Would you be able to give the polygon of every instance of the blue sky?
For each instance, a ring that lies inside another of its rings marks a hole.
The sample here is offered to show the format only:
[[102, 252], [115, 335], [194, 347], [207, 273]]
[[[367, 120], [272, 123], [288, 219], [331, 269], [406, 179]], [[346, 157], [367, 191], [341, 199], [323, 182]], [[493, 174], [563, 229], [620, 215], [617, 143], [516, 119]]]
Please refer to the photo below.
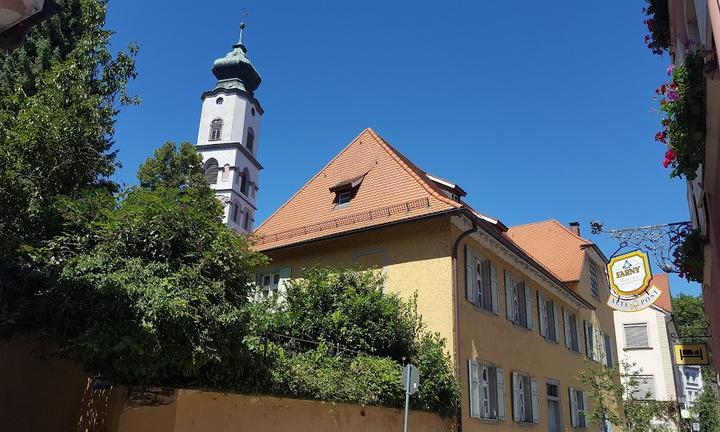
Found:
[[[123, 166], [116, 179], [132, 184], [138, 165], [166, 140], [195, 142], [200, 111], [200, 93], [215, 86], [210, 69], [213, 59], [223, 56], [237, 39], [239, 21], [248, 21], [245, 40], [249, 56], [264, 79], [256, 94], [266, 111], [260, 132], [259, 159], [266, 169], [261, 173], [257, 220], [259, 224], [365, 127], [371, 127], [426, 171], [455, 181], [468, 191], [468, 201], [479, 210], [513, 225], [551, 218], [581, 222], [583, 233], [610, 255], [617, 247], [609, 238], [589, 235], [589, 221], [599, 219], [609, 228], [667, 223], [689, 219], [683, 181], [670, 179], [662, 164], [664, 149], [652, 140], [660, 124], [652, 97], [658, 84], [664, 81], [669, 58], [653, 55], [644, 45], [643, 0], [616, 0], [601, 2], [367, 1], [265, 1], [162, 2], [111, 0], [107, 26], [116, 31], [115, 47], [121, 47], [134, 40], [141, 46], [137, 62], [139, 76], [130, 89], [144, 100], [142, 106], [123, 109], [117, 125], [116, 144]], [[700, 287], [673, 277], [673, 292], [700, 293]]]

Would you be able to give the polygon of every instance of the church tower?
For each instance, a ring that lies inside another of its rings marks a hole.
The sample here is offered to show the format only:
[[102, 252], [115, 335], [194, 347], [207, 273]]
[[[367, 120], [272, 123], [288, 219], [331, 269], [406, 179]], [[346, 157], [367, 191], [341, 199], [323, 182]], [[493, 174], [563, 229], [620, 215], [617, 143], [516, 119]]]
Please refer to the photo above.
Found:
[[213, 63], [212, 72], [218, 80], [215, 88], [202, 94], [202, 108], [197, 142], [197, 146], [203, 158], [206, 178], [225, 208], [224, 222], [237, 232], [248, 233], [252, 231], [256, 209], [259, 171], [263, 168], [257, 160], [260, 120], [264, 112], [254, 94], [261, 82], [260, 76], [246, 55], [247, 50], [242, 41], [244, 24], [240, 24], [240, 40], [233, 46], [233, 50]]

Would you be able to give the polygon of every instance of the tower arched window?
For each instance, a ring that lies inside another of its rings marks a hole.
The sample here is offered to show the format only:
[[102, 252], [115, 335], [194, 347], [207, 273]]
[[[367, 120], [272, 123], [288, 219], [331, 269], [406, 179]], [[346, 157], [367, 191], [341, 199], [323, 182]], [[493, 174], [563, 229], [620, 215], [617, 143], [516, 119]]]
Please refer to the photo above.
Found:
[[244, 229], [249, 232], [251, 228], [252, 216], [251, 212], [248, 208], [245, 213], [245, 220]]
[[254, 132], [252, 128], [248, 128], [247, 132], [246, 143], [246, 148], [251, 152], [253, 152], [255, 137], [255, 136]]
[[247, 168], [245, 168], [242, 172], [241, 176], [240, 187], [241, 192], [245, 195], [248, 196], [249, 188], [249, 172]]
[[210, 127], [210, 135], [209, 140], [212, 141], [216, 141], [221, 139], [222, 134], [223, 120], [218, 118], [212, 121]]
[[205, 176], [209, 184], [216, 184], [217, 182], [218, 172], [219, 168], [217, 160], [212, 157], [205, 162], [204, 169]]

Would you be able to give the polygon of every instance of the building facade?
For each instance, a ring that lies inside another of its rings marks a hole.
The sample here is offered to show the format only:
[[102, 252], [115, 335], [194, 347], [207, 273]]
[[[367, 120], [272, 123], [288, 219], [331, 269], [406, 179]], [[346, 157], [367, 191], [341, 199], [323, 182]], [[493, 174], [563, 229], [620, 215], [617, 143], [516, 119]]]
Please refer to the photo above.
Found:
[[[704, 241], [704, 267], [702, 271], [703, 298], [709, 322], [709, 334], [720, 334], [720, 197], [720, 122], [720, 70], [717, 65], [720, 54], [720, 5], [717, 1], [697, 0], [668, 0], [670, 43], [670, 52], [673, 63], [678, 66], [683, 63], [686, 54], [696, 48], [703, 52], [705, 127], [704, 160], [698, 169], [696, 179], [687, 180], [687, 194], [690, 218], [694, 227], [700, 231]], [[720, 353], [720, 339], [712, 337], [709, 341], [713, 352]], [[716, 371], [720, 370], [720, 356], [714, 355], [713, 364]]]
[[[555, 235], [572, 250], [559, 260], [551, 250], [532, 249], [538, 237], [550, 238], [540, 231], [508, 229], [502, 222], [473, 210], [463, 199], [467, 192], [454, 183], [424, 172], [370, 129], [365, 130], [255, 231], [256, 248], [270, 256], [272, 264], [258, 270], [258, 283], [266, 293], [282, 292], [287, 278], [301, 277], [304, 268], [320, 265], [355, 265], [381, 271], [387, 276], [386, 289], [407, 298], [417, 293], [417, 309], [430, 329], [445, 337], [462, 390], [460, 423], [463, 431], [522, 430], [562, 431], [575, 429], [600, 430], [597, 425], [589, 425], [583, 414], [590, 403], [584, 388], [576, 377], [587, 358], [609, 366], [615, 363], [613, 316], [603, 303], [609, 286], [602, 270], [605, 259], [596, 247], [554, 220], [548, 223], [556, 228]], [[557, 273], [559, 267], [572, 268], [572, 284]]]
[[622, 375], [633, 375], [637, 384], [633, 398], [663, 401], [680, 401], [681, 378], [673, 357], [673, 343], [672, 334], [676, 333], [672, 319], [672, 306], [669, 282], [667, 274], [655, 274], [650, 283], [660, 289], [662, 293], [654, 305], [640, 311], [632, 312], [614, 311], [618, 350]]
[[256, 206], [259, 173], [262, 168], [257, 158], [259, 143], [260, 120], [264, 112], [254, 94], [261, 82], [259, 74], [246, 56], [247, 50], [242, 41], [242, 25], [241, 36], [231, 52], [214, 62], [212, 71], [217, 79], [215, 89], [202, 93], [202, 105], [197, 143], [197, 147], [203, 158], [206, 178], [218, 197], [224, 204], [224, 222], [237, 232], [248, 233], [252, 231]]

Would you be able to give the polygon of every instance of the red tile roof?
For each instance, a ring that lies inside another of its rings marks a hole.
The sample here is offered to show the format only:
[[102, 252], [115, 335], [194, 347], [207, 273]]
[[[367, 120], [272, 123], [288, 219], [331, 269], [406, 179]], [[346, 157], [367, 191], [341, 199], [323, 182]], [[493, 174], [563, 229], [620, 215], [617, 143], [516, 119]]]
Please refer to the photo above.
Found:
[[[445, 212], [463, 207], [463, 205], [447, 197], [435, 183], [419, 168], [370, 129], [365, 129], [344, 149], [294, 195], [255, 230], [256, 248], [262, 251], [316, 239], [336, 234]], [[358, 178], [363, 178], [351, 202], [341, 208], [335, 206], [335, 193], [330, 190], [339, 183]]]
[[656, 306], [660, 308], [669, 313], [672, 313], [672, 305], [670, 285], [669, 283], [668, 274], [664, 273], [655, 273], [650, 282], [650, 286], [655, 286], [661, 291], [661, 295], [655, 303], [655, 307]]
[[594, 244], [579, 236], [556, 220], [548, 220], [539, 222], [511, 227], [508, 231], [509, 237], [530, 255], [553, 273], [564, 282], [569, 283], [579, 281], [585, 256], [585, 248]]

